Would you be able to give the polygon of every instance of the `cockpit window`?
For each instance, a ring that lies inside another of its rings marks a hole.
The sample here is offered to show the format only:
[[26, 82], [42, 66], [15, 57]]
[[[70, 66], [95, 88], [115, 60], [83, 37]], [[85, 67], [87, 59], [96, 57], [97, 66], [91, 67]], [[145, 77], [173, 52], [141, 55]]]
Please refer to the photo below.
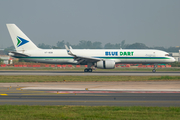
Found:
[[169, 56], [169, 54], [165, 54], [165, 56]]

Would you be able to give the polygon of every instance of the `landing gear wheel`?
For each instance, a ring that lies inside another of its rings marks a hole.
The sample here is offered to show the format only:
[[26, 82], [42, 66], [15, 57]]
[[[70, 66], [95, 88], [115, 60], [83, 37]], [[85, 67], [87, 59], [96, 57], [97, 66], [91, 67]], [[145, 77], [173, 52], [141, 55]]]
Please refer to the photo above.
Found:
[[92, 69], [91, 68], [88, 68], [84, 69], [84, 72], [92, 72]]
[[92, 72], [92, 69], [89, 69], [89, 72]]
[[84, 72], [89, 72], [89, 69], [85, 68], [87, 69], [84, 69]]
[[156, 73], [156, 70], [154, 69], [151, 71], [154, 73]]

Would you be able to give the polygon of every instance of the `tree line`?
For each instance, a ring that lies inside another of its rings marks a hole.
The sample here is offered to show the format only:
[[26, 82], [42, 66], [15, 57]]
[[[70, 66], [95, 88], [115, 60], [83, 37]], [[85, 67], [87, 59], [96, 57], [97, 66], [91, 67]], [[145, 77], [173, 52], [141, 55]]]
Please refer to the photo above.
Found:
[[[136, 43], [138, 42], [131, 44], [125, 44], [125, 40], [121, 41], [122, 42], [116, 43], [115, 44], [108, 42], [110, 43], [107, 43], [103, 46], [101, 42], [97, 42], [97, 41], [95, 42], [83, 40], [79, 41], [79, 43], [77, 44], [70, 44], [69, 42], [65, 42], [64, 40], [60, 41], [59, 41], [55, 44], [57, 45], [50, 45], [43, 43], [38, 44], [38, 47], [44, 49], [65, 49], [64, 45], [70, 46], [74, 49], [155, 49], [162, 50], [168, 52], [179, 52], [180, 47], [172, 47], [166, 48], [161, 46], [153, 47], [149, 47], [147, 46], [143, 43]], [[14, 51], [14, 46], [11, 46], [4, 49], [5, 54], [6, 53], [8, 53], [10, 51]]]
[[38, 44], [38, 47], [44, 49], [63, 49], [65, 48], [64, 45], [70, 46], [74, 49], [122, 49], [120, 48], [125, 49], [155, 49], [162, 50], [168, 52], [179, 52], [180, 47], [172, 47], [166, 48], [162, 46], [153, 47], [149, 47], [147, 46], [143, 43], [136, 43], [138, 42], [131, 44], [125, 44], [125, 40], [124, 40], [119, 43], [115, 43], [115, 44], [108, 42], [110, 43], [107, 43], [103, 46], [101, 42], [94, 42], [82, 40], [77, 44], [70, 44], [69, 42], [65, 42], [63, 39], [62, 41], [58, 41], [56, 44], [56, 46], [53, 46], [45, 44], [44, 43]]

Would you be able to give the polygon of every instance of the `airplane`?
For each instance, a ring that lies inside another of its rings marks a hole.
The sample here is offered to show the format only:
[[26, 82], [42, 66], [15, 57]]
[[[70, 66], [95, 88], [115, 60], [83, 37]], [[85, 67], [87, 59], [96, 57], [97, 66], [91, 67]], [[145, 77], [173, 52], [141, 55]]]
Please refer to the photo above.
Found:
[[115, 64], [136, 64], [140, 63], [147, 64], [154, 64], [154, 67], [152, 71], [154, 73], [156, 72], [156, 68], [157, 64], [162, 63], [170, 63], [175, 62], [175, 59], [172, 57], [168, 55], [170, 54], [164, 51], [152, 49], [72, 49], [72, 47], [68, 48], [69, 47], [65, 45], [65, 49], [42, 49], [37, 47], [15, 24], [6, 24], [12, 40], [16, 50], [9, 53], [10, 56], [24, 60], [29, 61], [52, 64], [64, 64], [83, 65], [87, 65], [87, 68], [84, 69], [84, 72], [92, 72], [92, 65], [96, 68], [105, 69], [113, 69], [115, 68]]

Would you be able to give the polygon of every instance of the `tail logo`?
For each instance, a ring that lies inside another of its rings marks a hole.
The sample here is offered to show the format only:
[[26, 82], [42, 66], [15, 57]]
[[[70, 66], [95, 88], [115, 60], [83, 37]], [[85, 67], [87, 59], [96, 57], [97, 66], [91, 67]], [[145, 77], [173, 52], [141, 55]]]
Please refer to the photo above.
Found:
[[26, 40], [18, 36], [17, 37], [17, 47], [19, 47], [29, 42], [29, 41]]

